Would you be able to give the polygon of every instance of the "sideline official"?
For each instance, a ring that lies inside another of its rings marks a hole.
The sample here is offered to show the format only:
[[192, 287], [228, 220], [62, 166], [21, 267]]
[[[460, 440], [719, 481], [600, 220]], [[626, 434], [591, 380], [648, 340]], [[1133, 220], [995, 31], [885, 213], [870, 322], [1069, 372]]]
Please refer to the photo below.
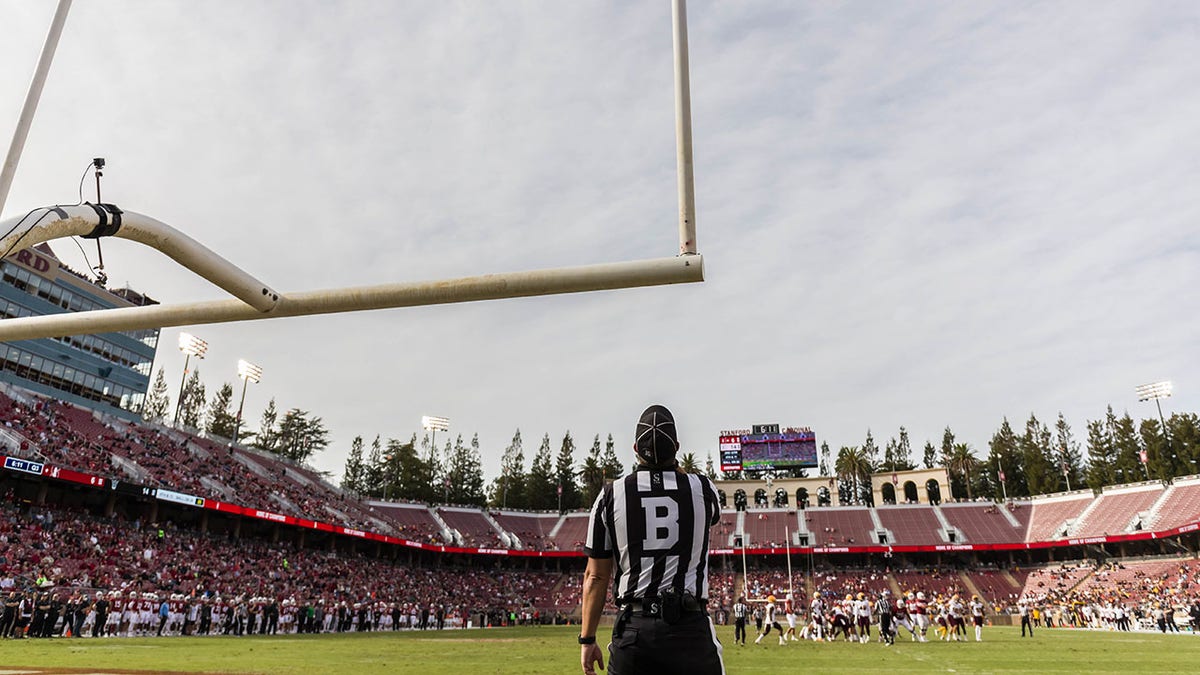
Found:
[[594, 675], [596, 666], [604, 667], [603, 655], [595, 639], [610, 580], [619, 612], [609, 647], [609, 675], [662, 674], [723, 675], [720, 644], [707, 612], [709, 528], [720, 520], [717, 493], [708, 477], [680, 472], [675, 456], [679, 447], [673, 415], [658, 404], [647, 408], [637, 423], [634, 447], [639, 465], [634, 473], [605, 487], [593, 505], [584, 550], [588, 561], [583, 583], [583, 614], [580, 637], [582, 670], [587, 675]]

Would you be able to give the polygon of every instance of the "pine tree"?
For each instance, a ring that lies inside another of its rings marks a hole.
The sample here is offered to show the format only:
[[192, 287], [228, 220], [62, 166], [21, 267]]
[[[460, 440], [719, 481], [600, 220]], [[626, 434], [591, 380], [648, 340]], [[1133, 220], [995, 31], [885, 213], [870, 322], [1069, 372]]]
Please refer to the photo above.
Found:
[[551, 510], [557, 507], [556, 483], [552, 465], [549, 433], [545, 434], [539, 447], [533, 459], [526, 486], [528, 508], [535, 510]]
[[912, 453], [909, 435], [905, 427], [901, 426], [899, 430], [899, 436], [896, 449], [896, 465], [893, 470], [907, 471], [915, 469], [916, 467], [912, 460]]
[[370, 450], [363, 464], [360, 485], [360, 492], [371, 497], [393, 499], [397, 496], [395, 490], [388, 490], [388, 484], [395, 481], [394, 467], [389, 463], [389, 459], [384, 455], [381, 436], [377, 434], [372, 441]]
[[1178, 459], [1178, 475], [1195, 474], [1200, 473], [1200, 419], [1193, 413], [1182, 414], [1177, 413], [1168, 418], [1167, 423], [1171, 448]]
[[161, 422], [165, 420], [170, 408], [170, 399], [164, 371], [160, 366], [158, 370], [150, 391], [146, 399], [143, 411], [143, 419], [152, 422]]
[[704, 474], [712, 481], [716, 481], [718, 477], [716, 472], [711, 450], [707, 457]]
[[185, 383], [181, 407], [179, 411], [179, 420], [183, 427], [200, 430], [202, 423], [203, 409], [206, 398], [205, 386], [199, 381], [199, 370], [195, 369]]
[[385, 457], [388, 458], [389, 473], [388, 482], [395, 486], [394, 493], [398, 499], [431, 503], [441, 498], [442, 492], [435, 484], [433, 465], [427, 455], [423, 456], [417, 450], [416, 437], [414, 433], [408, 442], [401, 442], [395, 439], [388, 439]]
[[275, 399], [271, 398], [263, 412], [260, 422], [259, 430], [254, 436], [251, 446], [267, 452], [275, 452], [278, 445], [277, 414]]
[[459, 434], [447, 459], [444, 492], [448, 503], [484, 506], [482, 467], [479, 455], [478, 434], [474, 436], [469, 447], [463, 443], [463, 435]]
[[1113, 484], [1116, 480], [1115, 467], [1115, 447], [1113, 443], [1110, 429], [1103, 419], [1087, 422], [1088, 438], [1088, 454], [1089, 458], [1087, 478], [1088, 486], [1094, 491], [1098, 491], [1105, 486]]
[[615, 451], [615, 442], [611, 433], [609, 433], [606, 441], [604, 454], [601, 463], [605, 480], [610, 481], [620, 478], [623, 474], [624, 468]]
[[207, 434], [232, 439], [235, 433], [237, 425], [236, 415], [230, 411], [234, 391], [232, 385], [224, 382], [211, 401], [207, 416]]
[[1123, 417], [1110, 421], [1113, 429], [1112, 435], [1115, 451], [1115, 461], [1114, 465], [1117, 481], [1122, 484], [1146, 479], [1146, 475], [1140, 457], [1142, 448], [1141, 441], [1134, 422], [1127, 412]]
[[956, 436], [948, 425], [944, 431], [939, 458], [941, 466], [946, 466], [949, 459], [954, 454], [954, 447], [956, 443]]
[[1000, 428], [993, 436], [989, 444], [988, 465], [985, 469], [993, 479], [996, 490], [994, 497], [998, 499], [1005, 495], [1012, 496], [1019, 496], [1025, 494], [1019, 491], [1013, 492], [1014, 473], [1019, 473], [1018, 446], [1017, 438], [1009, 422], [1005, 416]]
[[871, 467], [873, 472], [878, 465], [879, 458], [878, 455], [878, 447], [873, 437], [872, 432], [868, 429], [865, 441], [861, 449], [862, 454]]
[[298, 462], [304, 462], [313, 454], [324, 449], [329, 444], [328, 433], [321, 418], [312, 416], [306, 411], [294, 408], [287, 411], [280, 423], [275, 453]]
[[357, 436], [353, 439], [344, 469], [341, 488], [350, 492], [357, 493], [363, 493], [365, 467], [363, 457], [363, 436]]
[[1021, 469], [1010, 481], [1010, 495], [1015, 489], [1019, 495], [1038, 495], [1050, 493], [1057, 487], [1056, 471], [1051, 458], [1053, 454], [1051, 435], [1048, 428], [1037, 419], [1036, 415], [1032, 414], [1026, 423], [1025, 432], [1019, 440], [1018, 445], [1020, 453]]
[[1055, 445], [1058, 451], [1059, 473], [1064, 479], [1060, 489], [1066, 490], [1068, 485], [1073, 489], [1081, 489], [1083, 482], [1083, 466], [1081, 450], [1073, 435], [1072, 429], [1060, 410], [1055, 427]]
[[494, 480], [492, 488], [492, 505], [504, 508], [527, 508], [527, 502], [525, 494], [526, 476], [521, 431], [517, 429], [510, 443], [506, 448], [501, 458], [501, 474]]
[[580, 508], [582, 498], [577, 481], [573, 455], [575, 450], [575, 445], [571, 435], [568, 430], [564, 436], [555, 462], [556, 496], [557, 501], [557, 491], [561, 489], [561, 511], [565, 512]]
[[937, 448], [933, 445], [931, 441], [926, 441], [923, 452], [923, 460], [924, 468], [931, 469], [935, 467], [937, 463]]
[[1139, 433], [1142, 446], [1146, 452], [1148, 461], [1147, 470], [1152, 478], [1158, 480], [1167, 480], [1175, 475], [1174, 461], [1169, 451], [1159, 420], [1151, 418], [1142, 420], [1139, 426]]

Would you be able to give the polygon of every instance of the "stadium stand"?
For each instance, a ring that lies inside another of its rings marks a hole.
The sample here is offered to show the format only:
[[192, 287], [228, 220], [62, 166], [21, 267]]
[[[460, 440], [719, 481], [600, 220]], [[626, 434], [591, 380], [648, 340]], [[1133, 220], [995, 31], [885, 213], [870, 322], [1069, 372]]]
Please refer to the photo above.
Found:
[[1093, 573], [1093, 569], [1089, 564], [1082, 563], [1075, 565], [1061, 565], [1042, 568], [1029, 571], [1024, 580], [1021, 596], [1039, 601], [1065, 594], [1070, 591], [1085, 578]]
[[748, 539], [747, 546], [774, 547], [783, 547], [788, 540], [789, 532], [794, 535], [798, 526], [795, 511], [791, 511], [771, 509], [757, 509], [746, 512], [744, 525]]
[[1073, 494], [1062, 496], [1054, 496], [1022, 502], [1014, 502], [1013, 507], [1014, 514], [1026, 509], [1030, 511], [1027, 541], [1048, 541], [1066, 538], [1067, 522], [1076, 519], [1094, 500], [1094, 496], [1089, 492], [1085, 494]]
[[1118, 534], [1132, 530], [1131, 523], [1138, 519], [1138, 515], [1149, 510], [1152, 505], [1162, 496], [1164, 489], [1160, 483], [1154, 485], [1105, 490], [1092, 506], [1083, 512], [1078, 521], [1070, 531], [1071, 537], [1089, 537]]
[[717, 525], [713, 527], [710, 533], [710, 540], [715, 547], [731, 547], [735, 545], [735, 535], [739, 532], [738, 527], [739, 512], [722, 511], [721, 515], [721, 520]]
[[436, 511], [444, 522], [459, 534], [460, 539], [459, 543], [464, 546], [494, 548], [507, 546], [500, 538], [500, 534], [487, 519], [484, 513], [476, 508], [441, 507]]
[[955, 593], [965, 593], [966, 590], [956, 570], [933, 567], [920, 570], [893, 572], [892, 576], [902, 593], [922, 591], [929, 594], [951, 595]]
[[1017, 583], [1011, 574], [997, 569], [982, 569], [965, 572], [973, 585], [977, 588], [982, 599], [991, 606], [1010, 604], [1016, 602], [1022, 589], [1021, 584]]
[[907, 545], [931, 545], [944, 544], [947, 540], [940, 533], [943, 527], [930, 507], [900, 505], [878, 507], [876, 512], [884, 527], [891, 532], [894, 539], [892, 543]]
[[589, 518], [589, 514], [585, 512], [568, 514], [563, 517], [557, 530], [551, 540], [554, 550], [581, 550], [586, 535]]
[[810, 544], [817, 546], [843, 546], [855, 543], [877, 543], [873, 535], [875, 528], [869, 512], [864, 508], [848, 508], [822, 507], [820, 508], [810, 508], [803, 511], [806, 524], [811, 538]]
[[962, 503], [940, 505], [941, 512], [949, 523], [963, 533], [965, 542], [970, 543], [1005, 543], [1024, 540], [1024, 528], [1014, 527], [1012, 523], [1001, 510], [1003, 506], [990, 503], [985, 504]]
[[369, 503], [375, 512], [394, 523], [400, 536], [411, 540], [429, 543], [444, 543], [442, 527], [425, 505], [396, 502], [373, 501]]
[[1168, 490], [1162, 501], [1157, 505], [1144, 529], [1155, 531], [1172, 529], [1200, 521], [1200, 479], [1193, 479], [1185, 481], [1177, 480]]
[[501, 512], [493, 512], [493, 517], [504, 530], [517, 538], [522, 548], [537, 550], [545, 550], [550, 548], [550, 542], [549, 535], [561, 519], [561, 515], [520, 512]]

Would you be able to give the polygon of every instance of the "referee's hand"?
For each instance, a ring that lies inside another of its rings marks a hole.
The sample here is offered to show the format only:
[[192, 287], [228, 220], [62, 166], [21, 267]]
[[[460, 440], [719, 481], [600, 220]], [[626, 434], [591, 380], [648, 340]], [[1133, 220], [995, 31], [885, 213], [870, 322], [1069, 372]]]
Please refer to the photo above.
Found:
[[596, 675], [595, 667], [599, 667], [602, 671], [604, 667], [603, 653], [598, 644], [581, 645], [581, 664], [584, 675]]

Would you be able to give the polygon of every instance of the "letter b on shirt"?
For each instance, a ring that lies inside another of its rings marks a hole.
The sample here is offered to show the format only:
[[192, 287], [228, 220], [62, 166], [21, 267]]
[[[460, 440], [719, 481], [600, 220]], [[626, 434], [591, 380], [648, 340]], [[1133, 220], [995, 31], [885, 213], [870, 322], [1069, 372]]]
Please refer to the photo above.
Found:
[[672, 548], [679, 540], [679, 505], [672, 497], [662, 496], [642, 498], [642, 507], [645, 519], [645, 538], [643, 542], [643, 550], [649, 551], [666, 550]]

